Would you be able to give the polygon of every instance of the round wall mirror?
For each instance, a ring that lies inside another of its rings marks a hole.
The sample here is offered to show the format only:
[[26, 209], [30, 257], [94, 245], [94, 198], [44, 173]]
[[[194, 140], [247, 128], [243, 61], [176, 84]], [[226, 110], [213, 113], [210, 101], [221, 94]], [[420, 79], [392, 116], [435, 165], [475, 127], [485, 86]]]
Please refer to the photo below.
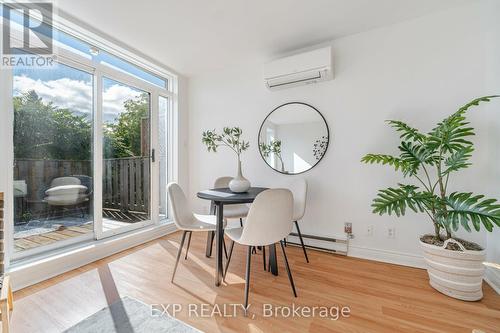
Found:
[[261, 155], [267, 164], [276, 171], [286, 174], [298, 174], [309, 170], [315, 166], [323, 157], [328, 147], [329, 141], [329, 131], [327, 123], [321, 113], [313, 107], [307, 104], [299, 102], [291, 102], [282, 105], [276, 108], [266, 117], [261, 126], [259, 133], [259, 148]]

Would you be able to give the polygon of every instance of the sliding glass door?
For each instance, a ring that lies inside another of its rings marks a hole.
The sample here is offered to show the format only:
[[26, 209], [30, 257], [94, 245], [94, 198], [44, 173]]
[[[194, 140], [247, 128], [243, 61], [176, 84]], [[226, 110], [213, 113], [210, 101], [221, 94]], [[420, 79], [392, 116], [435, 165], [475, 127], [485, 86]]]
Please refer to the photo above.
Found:
[[151, 94], [127, 84], [105, 77], [102, 82], [102, 174], [102, 237], [115, 234], [142, 226], [151, 222], [151, 138]]
[[34, 253], [41, 247], [53, 248], [79, 240], [91, 238], [93, 233], [93, 168], [92, 157], [93, 135], [93, 74], [61, 63], [49, 69], [41, 70], [20, 67], [13, 69], [14, 143], [14, 224], [13, 237], [14, 253]]
[[[53, 30], [51, 37], [57, 49], [57, 64], [48, 67], [22, 66], [5, 69], [12, 80], [1, 86], [2, 92], [12, 92], [14, 116], [13, 127], [14, 176], [12, 193], [14, 205], [13, 210], [14, 221], [12, 247], [13, 258], [18, 259], [57, 249], [83, 241], [108, 237], [167, 220], [168, 214], [166, 188], [172, 163], [170, 152], [172, 143], [168, 140], [172, 103], [175, 95], [172, 77], [130, 55], [115, 56], [105, 45], [99, 48], [66, 32], [47, 26], [47, 31]], [[10, 18], [21, 28], [24, 17], [16, 14]]]
[[100, 75], [90, 68], [68, 62], [58, 64], [50, 69], [41, 70], [20, 68], [13, 70], [14, 138], [14, 258], [21, 258], [86, 240], [104, 238], [163, 221], [168, 218], [166, 187], [169, 177], [169, 147], [170, 97], [160, 93], [144, 82], [122, 75]]

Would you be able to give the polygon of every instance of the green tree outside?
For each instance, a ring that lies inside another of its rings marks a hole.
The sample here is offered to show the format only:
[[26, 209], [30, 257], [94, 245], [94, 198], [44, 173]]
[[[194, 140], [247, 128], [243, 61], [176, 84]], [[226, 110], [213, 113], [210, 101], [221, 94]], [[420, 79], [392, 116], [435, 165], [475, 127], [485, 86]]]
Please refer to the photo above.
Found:
[[[92, 122], [87, 116], [75, 114], [69, 109], [56, 107], [51, 103], [44, 103], [35, 91], [29, 91], [20, 96], [14, 97], [13, 102], [15, 115], [14, 120], [14, 155], [16, 159], [38, 159], [87, 160], [91, 159], [92, 145]], [[125, 112], [121, 113], [113, 123], [104, 123], [104, 158], [116, 158], [142, 156], [141, 151], [141, 124], [148, 118], [149, 108], [149, 101], [147, 93], [136, 99], [128, 100], [124, 103]]]

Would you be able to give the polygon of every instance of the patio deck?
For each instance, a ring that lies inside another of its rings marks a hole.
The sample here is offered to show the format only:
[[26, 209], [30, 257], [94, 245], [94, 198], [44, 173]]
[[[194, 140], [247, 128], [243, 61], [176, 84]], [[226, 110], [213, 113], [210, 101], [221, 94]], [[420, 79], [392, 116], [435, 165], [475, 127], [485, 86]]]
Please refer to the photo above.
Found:
[[[87, 223], [75, 226], [65, 226], [53, 231], [16, 239], [14, 239], [14, 250], [17, 252], [51, 244], [63, 240], [79, 236], [93, 231], [93, 223]], [[124, 227], [136, 222], [142, 221], [147, 219], [146, 214], [137, 212], [132, 212], [126, 213], [108, 209], [103, 210], [104, 215], [103, 224], [103, 231], [105, 232], [114, 229]], [[112, 220], [108, 218], [118, 219], [116, 220]]]
[[30, 249], [46, 245], [62, 240], [67, 239], [85, 234], [93, 231], [93, 225], [92, 223], [84, 225], [78, 226], [74, 226], [66, 227], [62, 229], [37, 235], [34, 235], [23, 238], [15, 239], [14, 242], [14, 248], [16, 252]]

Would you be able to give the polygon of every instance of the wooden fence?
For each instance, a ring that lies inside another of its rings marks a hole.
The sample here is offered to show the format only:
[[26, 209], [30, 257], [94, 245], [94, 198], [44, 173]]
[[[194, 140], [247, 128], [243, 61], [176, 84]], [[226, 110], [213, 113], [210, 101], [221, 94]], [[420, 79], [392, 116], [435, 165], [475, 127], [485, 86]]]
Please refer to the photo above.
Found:
[[105, 159], [103, 166], [103, 207], [108, 208], [114, 208], [123, 211], [127, 211], [148, 212], [149, 208], [150, 168], [149, 158], [138, 157], [133, 158]]
[[[103, 208], [111, 208], [126, 211], [148, 212], [149, 205], [150, 169], [149, 158], [139, 157], [131, 158], [107, 159], [103, 160]], [[50, 160], [14, 159], [14, 179], [26, 181], [27, 187], [27, 194], [24, 198], [29, 202], [41, 202], [45, 196], [45, 192], [54, 178], [66, 176], [92, 176], [92, 163], [88, 160]]]

